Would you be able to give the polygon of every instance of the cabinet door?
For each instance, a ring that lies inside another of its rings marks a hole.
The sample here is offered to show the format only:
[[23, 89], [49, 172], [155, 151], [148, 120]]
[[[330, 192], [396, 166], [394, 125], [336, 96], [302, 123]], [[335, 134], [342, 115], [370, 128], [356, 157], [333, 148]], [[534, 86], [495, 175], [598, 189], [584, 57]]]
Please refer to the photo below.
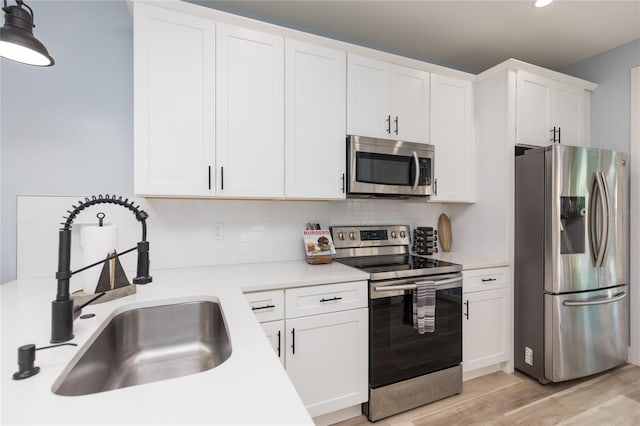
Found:
[[181, 195], [194, 196], [213, 195], [215, 190], [214, 183], [209, 181], [209, 169], [214, 166], [215, 121], [214, 86], [215, 23], [208, 20], [142, 4], [135, 3], [134, 18], [134, 192], [139, 195]]
[[368, 399], [367, 385], [368, 377], [368, 310], [365, 308], [286, 320], [287, 352], [287, 371], [290, 378], [311, 416], [317, 416], [352, 406], [364, 402]]
[[552, 128], [557, 125], [552, 123], [551, 101], [552, 83], [546, 79], [524, 71], [517, 71], [516, 118], [516, 143], [535, 146], [547, 146], [553, 143], [553, 139]]
[[285, 340], [284, 320], [279, 320], [281, 321], [276, 321], [264, 323], [260, 323], [264, 331], [276, 354], [279, 358], [283, 366], [285, 366]]
[[473, 89], [472, 82], [434, 74], [431, 74], [431, 100], [430, 141], [435, 147], [435, 177], [437, 181], [437, 195], [430, 199], [436, 201], [470, 202], [474, 201], [475, 189], [476, 154], [473, 109]]
[[509, 357], [508, 344], [509, 327], [508, 314], [509, 310], [508, 299], [508, 288], [494, 290], [482, 291], [463, 294], [463, 371], [465, 372], [507, 361]]
[[356, 55], [348, 54], [347, 83], [347, 134], [391, 139], [391, 64], [367, 58]]
[[583, 146], [587, 145], [584, 130], [585, 125], [584, 120], [585, 99], [586, 95], [584, 90], [568, 85], [558, 83], [557, 88], [553, 91], [552, 104], [552, 116], [555, 117], [554, 124], [560, 129], [557, 138], [561, 144], [576, 146]]
[[285, 53], [285, 70], [287, 77], [285, 85], [285, 157], [286, 177], [285, 196], [292, 198], [345, 199], [344, 176], [346, 164], [345, 138], [346, 134], [346, 53], [293, 40], [287, 38]]
[[391, 78], [391, 136], [399, 140], [424, 143], [429, 143], [429, 122], [430, 74], [427, 72], [400, 66], [392, 65]]
[[216, 150], [218, 178], [217, 193], [224, 196], [266, 198], [282, 197], [284, 193], [284, 42], [282, 37], [228, 25], [218, 24], [216, 38], [217, 55], [216, 70], [217, 95], [216, 102], [217, 117]]

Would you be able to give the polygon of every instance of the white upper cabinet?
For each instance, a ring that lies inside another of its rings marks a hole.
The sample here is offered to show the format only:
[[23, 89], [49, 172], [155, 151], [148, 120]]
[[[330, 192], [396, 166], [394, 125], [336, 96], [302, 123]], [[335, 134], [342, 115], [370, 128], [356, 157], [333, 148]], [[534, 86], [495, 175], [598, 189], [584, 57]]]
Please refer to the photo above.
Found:
[[284, 197], [284, 39], [278, 36], [224, 24], [218, 24], [216, 38], [216, 85], [217, 89], [216, 106], [216, 126], [217, 194], [222, 196], [264, 198]]
[[425, 143], [429, 143], [429, 73], [427, 72], [400, 66], [356, 55], [349, 54], [347, 73], [347, 134]]
[[429, 143], [429, 110], [430, 88], [430, 73], [396, 65], [391, 65], [391, 136], [400, 140]]
[[431, 197], [431, 201], [473, 202], [475, 197], [476, 165], [476, 148], [474, 118], [473, 86], [471, 81], [462, 80], [435, 74], [431, 74], [430, 144], [435, 145], [435, 162], [434, 173], [437, 180], [437, 195]]
[[147, 195], [207, 196], [214, 194], [214, 182], [209, 180], [210, 170], [214, 165], [215, 123], [214, 55], [215, 51], [215, 23], [208, 20], [143, 4], [134, 3], [134, 152], [134, 186], [136, 195]]
[[517, 73], [516, 100], [516, 143], [535, 146], [547, 146], [554, 143], [559, 143], [576, 146], [587, 145], [585, 111], [587, 94], [583, 89], [542, 77], [519, 69]]
[[390, 138], [391, 94], [391, 64], [355, 55], [348, 54], [347, 83], [347, 133], [351, 135]]
[[293, 40], [287, 38], [285, 48], [285, 73], [287, 77], [285, 84], [285, 192], [286, 198], [329, 199], [345, 199], [344, 184], [346, 161], [345, 157], [346, 115], [346, 53]]

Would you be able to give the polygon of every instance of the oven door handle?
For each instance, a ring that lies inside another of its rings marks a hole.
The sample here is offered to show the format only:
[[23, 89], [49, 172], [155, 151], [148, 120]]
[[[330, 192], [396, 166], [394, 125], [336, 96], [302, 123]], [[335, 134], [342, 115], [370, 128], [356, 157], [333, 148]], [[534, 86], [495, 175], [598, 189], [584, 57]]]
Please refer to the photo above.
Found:
[[382, 286], [374, 287], [374, 291], [392, 291], [409, 290], [413, 290], [417, 288], [417, 283], [433, 283], [437, 285], [445, 285], [450, 284], [461, 281], [463, 277], [455, 277], [450, 279], [438, 280], [429, 280], [419, 281], [414, 284], [410, 284], [387, 286]]
[[414, 290], [417, 288], [417, 284], [408, 284], [404, 285], [386, 286], [374, 287], [375, 291], [391, 291], [410, 290]]

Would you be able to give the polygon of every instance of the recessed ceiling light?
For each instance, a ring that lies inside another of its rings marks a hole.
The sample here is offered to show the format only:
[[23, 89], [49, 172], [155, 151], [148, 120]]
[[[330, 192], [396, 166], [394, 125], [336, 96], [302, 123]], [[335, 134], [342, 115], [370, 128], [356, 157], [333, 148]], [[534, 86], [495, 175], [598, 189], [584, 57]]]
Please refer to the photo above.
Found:
[[534, 5], [535, 7], [540, 8], [547, 6], [553, 2], [553, 0], [535, 0]]

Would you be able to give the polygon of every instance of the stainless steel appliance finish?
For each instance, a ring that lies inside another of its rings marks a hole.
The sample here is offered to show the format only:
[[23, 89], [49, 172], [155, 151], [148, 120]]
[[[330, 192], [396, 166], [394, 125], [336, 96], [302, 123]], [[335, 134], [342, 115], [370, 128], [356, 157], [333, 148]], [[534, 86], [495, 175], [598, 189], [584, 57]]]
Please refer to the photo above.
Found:
[[173, 378], [209, 370], [225, 362], [231, 354], [231, 344], [220, 305], [213, 301], [195, 301], [131, 309], [117, 314], [107, 319], [72, 360], [55, 382], [52, 389], [55, 394], [69, 396], [85, 395]]
[[436, 194], [436, 183], [433, 179], [434, 173], [434, 153], [435, 149], [433, 145], [389, 140], [358, 136], [349, 136], [347, 140], [347, 197], [425, 197]]
[[[408, 226], [361, 226], [357, 227], [332, 227], [331, 231], [336, 249], [336, 261], [369, 272], [369, 401], [362, 408], [370, 420], [375, 421], [461, 392], [462, 330], [462, 281], [461, 266], [420, 256], [411, 256], [410, 251], [410, 230]], [[412, 314], [413, 294], [419, 282], [433, 282], [435, 286], [435, 331], [421, 335], [413, 328]]]
[[626, 361], [628, 348], [628, 302], [626, 298], [628, 281], [627, 225], [628, 219], [628, 171], [626, 154], [590, 148], [554, 145], [544, 148], [529, 150], [516, 158], [515, 231], [515, 367], [542, 382], [556, 382], [582, 377], [609, 369]]

